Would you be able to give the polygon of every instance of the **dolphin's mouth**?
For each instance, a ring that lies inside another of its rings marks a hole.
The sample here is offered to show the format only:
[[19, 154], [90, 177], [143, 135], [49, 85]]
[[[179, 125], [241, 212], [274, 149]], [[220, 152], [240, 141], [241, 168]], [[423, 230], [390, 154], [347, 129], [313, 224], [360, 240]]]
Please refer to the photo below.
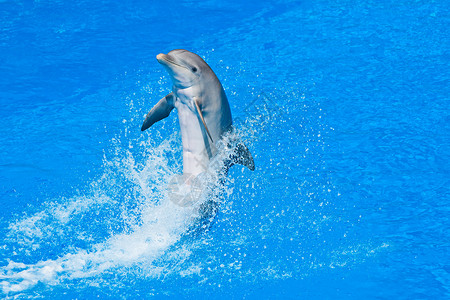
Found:
[[157, 58], [158, 62], [164, 65], [166, 65], [170, 64], [178, 66], [184, 68], [188, 69], [187, 67], [180, 64], [174, 61], [170, 55], [168, 55], [161, 53], [162, 54], [158, 54], [156, 58]]

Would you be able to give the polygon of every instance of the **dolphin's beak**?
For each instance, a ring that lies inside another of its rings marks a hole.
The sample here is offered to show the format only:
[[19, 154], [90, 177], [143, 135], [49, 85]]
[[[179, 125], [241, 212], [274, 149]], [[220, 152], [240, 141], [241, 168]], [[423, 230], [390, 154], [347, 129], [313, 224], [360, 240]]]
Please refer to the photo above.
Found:
[[170, 69], [170, 65], [175, 65], [182, 68], [188, 69], [186, 66], [182, 65], [175, 61], [175, 60], [172, 56], [161, 53], [159, 54], [158, 54], [156, 58], [157, 58], [158, 62], [164, 66], [169, 67]]
[[157, 59], [159, 63], [163, 64], [167, 64], [167, 59], [168, 61], [167, 57], [168, 55], [161, 53], [157, 55], [156, 58]]

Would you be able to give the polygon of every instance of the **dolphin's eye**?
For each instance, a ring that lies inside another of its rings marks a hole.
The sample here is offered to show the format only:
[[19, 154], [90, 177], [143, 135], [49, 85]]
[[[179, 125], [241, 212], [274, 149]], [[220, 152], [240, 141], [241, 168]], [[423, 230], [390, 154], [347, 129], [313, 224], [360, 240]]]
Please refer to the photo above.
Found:
[[196, 67], [192, 67], [192, 70], [194, 73], [197, 72], [197, 68]]

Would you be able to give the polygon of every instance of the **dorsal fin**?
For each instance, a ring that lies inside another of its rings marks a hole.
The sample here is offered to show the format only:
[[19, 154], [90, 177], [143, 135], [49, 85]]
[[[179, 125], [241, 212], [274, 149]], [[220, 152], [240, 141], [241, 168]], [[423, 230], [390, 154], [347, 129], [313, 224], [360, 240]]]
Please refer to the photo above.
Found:
[[247, 167], [249, 170], [254, 171], [255, 169], [255, 164], [252, 156], [249, 150], [246, 145], [242, 142], [238, 142], [230, 158], [231, 158], [232, 165], [236, 164], [240, 164]]

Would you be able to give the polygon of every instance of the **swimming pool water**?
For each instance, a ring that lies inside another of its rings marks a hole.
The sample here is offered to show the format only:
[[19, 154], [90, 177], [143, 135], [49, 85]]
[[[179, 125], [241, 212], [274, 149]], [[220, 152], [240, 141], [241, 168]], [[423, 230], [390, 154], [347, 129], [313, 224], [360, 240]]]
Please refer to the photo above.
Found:
[[[35, 298], [110, 298], [171, 297], [345, 299], [447, 299], [450, 295], [450, 238], [449, 209], [450, 181], [449, 46], [450, 10], [446, 1], [277, 1], [268, 2], [172, 1], [157, 3], [138, 1], [119, 3], [104, 1], [0, 1], [0, 153], [0, 285], [2, 297]], [[145, 113], [170, 90], [170, 80], [154, 56], [183, 47], [205, 58], [225, 86], [236, 126], [255, 158], [255, 172], [235, 165], [227, 178], [218, 216], [210, 230], [193, 238], [183, 238], [191, 211], [168, 201], [166, 187], [172, 175], [181, 172], [180, 131], [175, 113], [143, 133], [139, 132]]]

